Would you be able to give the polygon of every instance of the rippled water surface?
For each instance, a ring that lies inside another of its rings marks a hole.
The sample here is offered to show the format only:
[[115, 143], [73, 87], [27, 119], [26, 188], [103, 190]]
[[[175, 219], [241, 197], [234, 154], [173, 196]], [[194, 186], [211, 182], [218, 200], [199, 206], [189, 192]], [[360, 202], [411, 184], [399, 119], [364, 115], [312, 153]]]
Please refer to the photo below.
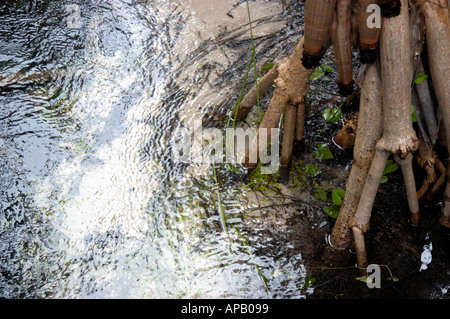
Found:
[[[179, 126], [189, 127], [195, 119], [203, 117], [205, 125], [213, 125], [215, 117], [226, 114], [236, 100], [252, 53], [246, 4], [242, 1], [163, 1], [138, 1], [130, 0], [74, 1], [70, 5], [65, 1], [1, 1], [0, 9], [0, 296], [8, 298], [101, 298], [112, 297], [127, 298], [232, 297], [264, 298], [269, 297], [302, 297], [305, 292], [299, 289], [306, 275], [300, 254], [290, 254], [290, 243], [275, 242], [264, 232], [261, 217], [246, 216], [247, 201], [235, 183], [242, 177], [239, 173], [218, 166], [215, 179], [212, 166], [189, 165], [175, 162], [171, 156], [171, 133]], [[301, 10], [276, 1], [250, 1], [258, 63], [270, 61], [289, 53], [301, 33]], [[272, 227], [284, 227], [275, 220]]]

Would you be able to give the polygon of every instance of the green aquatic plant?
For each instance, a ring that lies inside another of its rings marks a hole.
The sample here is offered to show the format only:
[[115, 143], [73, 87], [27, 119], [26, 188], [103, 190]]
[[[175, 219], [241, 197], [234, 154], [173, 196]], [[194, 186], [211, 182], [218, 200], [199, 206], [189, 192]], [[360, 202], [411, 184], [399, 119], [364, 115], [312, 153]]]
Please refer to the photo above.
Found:
[[316, 279], [317, 278], [309, 277], [305, 277], [304, 282], [302, 284], [300, 289], [303, 290], [305, 290], [312, 286], [315, 283]]
[[260, 161], [256, 168], [250, 173], [249, 178], [250, 182], [243, 186], [242, 188], [248, 188], [254, 191], [258, 191], [267, 197], [269, 190], [280, 191], [281, 187], [278, 181], [279, 177], [279, 172], [273, 175], [269, 174], [261, 174], [261, 168], [263, 165]]
[[340, 107], [334, 108], [328, 107], [323, 111], [322, 116], [328, 123], [336, 124], [342, 117], [342, 111]]
[[339, 213], [342, 202], [345, 196], [345, 190], [341, 188], [337, 188], [332, 190], [332, 201], [333, 205], [328, 206], [323, 209], [329, 216], [335, 219], [337, 218]]
[[334, 68], [326, 64], [323, 64], [315, 68], [310, 77], [310, 81], [315, 81], [321, 79], [327, 81], [329, 81], [329, 78], [326, 77], [326, 74], [330, 74], [334, 72], [335, 71]]
[[327, 145], [325, 144], [319, 144], [317, 145], [317, 149], [318, 150], [314, 151], [314, 156], [318, 159], [322, 159], [324, 160], [329, 159], [333, 159], [334, 157], [334, 156]]
[[415, 84], [420, 84], [428, 78], [428, 75], [424, 73], [420, 72], [416, 74], [414, 81]]
[[398, 164], [396, 163], [392, 160], [388, 160], [386, 163], [383, 173], [383, 175], [380, 181], [381, 184], [386, 182], [388, 181], [388, 177], [385, 175], [387, 174], [395, 172], [398, 168]]
[[256, 49], [254, 41], [253, 32], [252, 22], [251, 17], [248, 1], [246, 1], [248, 17], [249, 19], [249, 26], [251, 38], [252, 54], [246, 71], [238, 100], [235, 106], [229, 116], [226, 127], [230, 127], [230, 122], [232, 118], [232, 114], [234, 114], [233, 121], [231, 127], [235, 129], [235, 125], [237, 118], [238, 111], [242, 100], [244, 91], [252, 65], [253, 65], [254, 69], [255, 82], [256, 88], [257, 99], [258, 111], [258, 123], [260, 123], [262, 119], [262, 116], [260, 108], [260, 102], [258, 86], [258, 80], [256, 64]]

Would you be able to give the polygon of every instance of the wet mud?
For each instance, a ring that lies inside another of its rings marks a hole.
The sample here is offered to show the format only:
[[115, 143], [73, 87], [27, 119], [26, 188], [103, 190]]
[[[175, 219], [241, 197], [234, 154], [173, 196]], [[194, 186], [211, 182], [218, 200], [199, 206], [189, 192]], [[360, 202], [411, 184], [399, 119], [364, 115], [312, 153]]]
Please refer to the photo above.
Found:
[[[322, 203], [291, 208], [286, 224], [291, 231], [291, 239], [295, 250], [301, 253], [306, 270], [307, 277], [315, 279], [312, 293], [306, 296], [310, 299], [360, 299], [450, 299], [450, 231], [439, 223], [442, 203], [440, 199], [430, 203], [420, 202], [420, 224], [414, 227], [409, 221], [410, 215], [402, 173], [399, 169], [390, 174], [386, 183], [380, 184], [372, 212], [369, 229], [365, 235], [369, 264], [380, 265], [381, 275], [381, 288], [369, 288], [366, 282], [356, 279], [362, 276], [356, 266], [356, 255], [350, 246], [347, 250], [335, 250], [328, 242], [335, 220], [324, 213]], [[315, 162], [319, 167], [321, 172], [316, 181], [328, 181], [333, 188], [339, 187], [344, 188], [352, 164], [352, 149], [344, 150], [331, 145], [331, 149], [336, 158], [327, 161], [314, 159], [310, 150], [304, 147], [294, 161]], [[331, 140], [344, 124], [342, 122], [324, 131], [322, 141]], [[311, 124], [320, 123], [320, 119], [314, 120], [321, 113], [313, 107], [307, 120]], [[422, 169], [415, 165], [416, 185], [421, 185], [424, 173]], [[309, 125], [305, 145], [311, 140], [319, 128]], [[328, 97], [323, 95], [316, 107], [320, 110], [327, 104]], [[297, 189], [294, 196], [306, 196], [304, 192]], [[343, 117], [351, 111], [355, 107], [349, 106]], [[292, 181], [287, 185], [293, 189]], [[314, 197], [310, 190], [308, 196]], [[358, 103], [358, 99], [354, 99], [354, 103]]]
[[[357, 279], [361, 274], [356, 267], [356, 256], [352, 250], [336, 250], [329, 245], [326, 238], [331, 231], [332, 220], [325, 229], [313, 227], [324, 216], [305, 216], [300, 213], [289, 219], [289, 225], [292, 229], [294, 247], [302, 253], [309, 277], [316, 278], [314, 292], [307, 298], [314, 299], [329, 299], [342, 298], [346, 299], [363, 298], [386, 299], [450, 299], [450, 256], [449, 252], [450, 232], [438, 223], [440, 212], [439, 205], [425, 207], [421, 207], [421, 221], [419, 226], [412, 226], [409, 222], [409, 212], [407, 204], [406, 193], [402, 184], [402, 178], [400, 173], [390, 179], [388, 184], [380, 188], [372, 213], [371, 226], [365, 237], [369, 263], [381, 265], [381, 288], [368, 288], [367, 284]], [[424, 261], [431, 243], [431, 261]], [[397, 277], [398, 281], [390, 280]]]

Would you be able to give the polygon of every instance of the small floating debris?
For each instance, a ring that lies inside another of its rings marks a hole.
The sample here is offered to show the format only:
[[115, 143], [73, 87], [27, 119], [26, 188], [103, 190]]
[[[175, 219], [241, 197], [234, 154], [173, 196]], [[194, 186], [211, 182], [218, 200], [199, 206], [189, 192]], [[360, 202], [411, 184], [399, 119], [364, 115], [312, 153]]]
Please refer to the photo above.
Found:
[[425, 270], [427, 269], [432, 260], [432, 253], [431, 255], [432, 247], [432, 243], [431, 243], [427, 245], [424, 245], [424, 249], [421, 255], [421, 260], [422, 264], [420, 268], [420, 271]]

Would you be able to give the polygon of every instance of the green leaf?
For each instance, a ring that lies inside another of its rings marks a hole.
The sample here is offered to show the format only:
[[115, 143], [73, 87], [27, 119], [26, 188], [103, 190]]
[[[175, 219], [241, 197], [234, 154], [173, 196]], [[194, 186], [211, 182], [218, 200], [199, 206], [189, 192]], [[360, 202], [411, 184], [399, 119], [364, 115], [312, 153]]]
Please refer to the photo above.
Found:
[[275, 64], [273, 63], [268, 63], [260, 69], [262, 70], [260, 71], [264, 71], [269, 70], [273, 68]]
[[329, 216], [335, 219], [338, 217], [340, 209], [340, 205], [330, 205], [332, 206], [328, 206], [323, 209]]
[[370, 281], [367, 276], [363, 276], [359, 277], [356, 277], [355, 279], [366, 283], [369, 282], [370, 282]]
[[316, 279], [317, 278], [306, 277], [305, 280], [304, 284], [302, 288], [302, 289], [306, 289], [308, 288], [315, 283]]
[[327, 195], [325, 191], [321, 189], [320, 189], [315, 192], [315, 196], [319, 199], [326, 201], [328, 200]]
[[328, 65], [324, 64], [323, 63], [320, 67], [326, 72], [329, 73], [333, 73], [335, 71], [334, 68]]
[[225, 168], [230, 171], [237, 174], [242, 174], [241, 170], [236, 166], [229, 163], [227, 163], [226, 165], [225, 163]]
[[415, 78], [414, 83], [419, 84], [421, 84], [424, 80], [428, 78], [428, 75], [424, 73], [418, 72], [420, 73], [417, 73]]
[[382, 184], [388, 181], [388, 177], [384, 175], [383, 175], [380, 181], [380, 184]]
[[331, 123], [337, 123], [342, 116], [342, 110], [339, 108], [327, 108], [323, 111], [322, 115], [325, 120]]
[[342, 201], [344, 198], [345, 194], [345, 190], [341, 188], [335, 188], [337, 189], [333, 189], [332, 194], [332, 198], [333, 204], [337, 205], [341, 205]]
[[398, 164], [393, 162], [393, 160], [388, 160], [384, 169], [383, 174], [386, 174], [391, 173], [397, 170], [398, 168]]
[[323, 68], [317, 67], [316, 67], [314, 71], [312, 73], [310, 77], [310, 80], [313, 81], [318, 79], [324, 75], [325, 74], [323, 70], [321, 69]]
[[417, 117], [415, 111], [415, 109], [413, 105], [411, 105], [411, 112], [412, 118], [412, 122], [417, 122]]
[[319, 169], [316, 165], [309, 164], [305, 166], [304, 171], [306, 174], [312, 177], [313, 177], [319, 174], [320, 170]]
[[324, 144], [318, 144], [317, 146], [318, 150], [314, 152], [314, 156], [319, 159], [333, 159], [334, 157], [330, 150], [328, 146]]

